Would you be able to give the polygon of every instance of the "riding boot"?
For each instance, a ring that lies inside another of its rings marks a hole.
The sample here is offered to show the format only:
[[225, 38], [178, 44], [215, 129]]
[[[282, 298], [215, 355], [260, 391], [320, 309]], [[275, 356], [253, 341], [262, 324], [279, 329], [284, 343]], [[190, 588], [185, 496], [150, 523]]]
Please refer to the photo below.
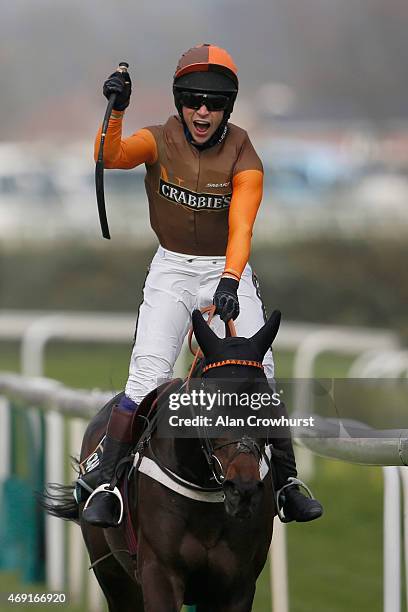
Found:
[[[280, 517], [283, 522], [289, 522], [293, 521], [302, 522], [306, 522], [319, 518], [323, 512], [323, 508], [319, 501], [313, 498], [308, 488], [297, 477], [297, 471], [291, 436], [290, 427], [280, 428], [279, 437], [273, 437], [270, 441], [278, 452], [273, 458], [273, 462], [276, 470], [276, 480], [275, 487], [277, 491], [278, 504], [280, 511]], [[280, 404], [281, 412], [281, 416], [288, 418], [288, 414], [285, 406], [282, 401]], [[299, 485], [308, 491], [309, 497], [305, 496], [301, 491]]]
[[99, 486], [93, 492], [85, 505], [82, 516], [85, 521], [93, 525], [103, 527], [117, 527], [120, 523], [123, 512], [123, 504], [121, 496], [116, 484], [116, 468], [120, 460], [126, 456], [132, 447], [132, 425], [136, 410], [124, 409], [120, 406], [114, 404], [108, 426], [104, 442], [100, 470]]

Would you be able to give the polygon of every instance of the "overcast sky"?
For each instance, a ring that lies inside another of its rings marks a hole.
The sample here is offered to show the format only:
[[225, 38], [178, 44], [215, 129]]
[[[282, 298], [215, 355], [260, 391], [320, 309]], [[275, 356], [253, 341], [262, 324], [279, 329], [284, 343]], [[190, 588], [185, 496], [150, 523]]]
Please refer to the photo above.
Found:
[[236, 60], [240, 71], [241, 98], [251, 105], [259, 88], [265, 83], [280, 83], [288, 86], [294, 97], [292, 116], [305, 118], [346, 117], [367, 117], [375, 120], [407, 116], [408, 72], [406, 61], [408, 54], [408, 3], [404, 0], [362, 0], [355, 2], [340, 0], [165, 0], [146, 1], [122, 0], [14, 0], [3, 5], [0, 23], [0, 86], [2, 105], [1, 139], [36, 138], [59, 131], [77, 137], [94, 133], [96, 120], [103, 112], [105, 103], [100, 93], [103, 80], [121, 59], [129, 61], [134, 84], [130, 115], [136, 123], [160, 122], [172, 109], [170, 90], [175, 65], [181, 52], [198, 42], [213, 42], [227, 48]]

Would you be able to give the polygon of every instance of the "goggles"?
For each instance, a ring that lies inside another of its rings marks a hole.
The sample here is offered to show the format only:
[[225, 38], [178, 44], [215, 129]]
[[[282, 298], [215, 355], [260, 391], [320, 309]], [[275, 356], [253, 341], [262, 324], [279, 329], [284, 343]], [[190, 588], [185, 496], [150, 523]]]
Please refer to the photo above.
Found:
[[181, 91], [178, 96], [181, 105], [191, 109], [198, 110], [201, 106], [205, 105], [208, 111], [217, 111], [226, 110], [230, 104], [231, 100], [230, 96], [219, 94], [206, 94], [187, 91]]

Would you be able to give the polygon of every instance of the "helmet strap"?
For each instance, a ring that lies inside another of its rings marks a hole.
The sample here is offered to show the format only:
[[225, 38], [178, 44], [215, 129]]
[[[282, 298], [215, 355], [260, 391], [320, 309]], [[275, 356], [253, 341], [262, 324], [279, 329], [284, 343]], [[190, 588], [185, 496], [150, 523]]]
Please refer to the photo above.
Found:
[[228, 131], [228, 121], [231, 115], [236, 96], [232, 96], [231, 102], [225, 111], [222, 121], [217, 129], [210, 139], [203, 144], [199, 144], [194, 141], [185, 121], [183, 116], [181, 104], [177, 103], [177, 99], [175, 95], [176, 107], [178, 111], [184, 130], [187, 141], [200, 151], [210, 148], [223, 141], [227, 135]]

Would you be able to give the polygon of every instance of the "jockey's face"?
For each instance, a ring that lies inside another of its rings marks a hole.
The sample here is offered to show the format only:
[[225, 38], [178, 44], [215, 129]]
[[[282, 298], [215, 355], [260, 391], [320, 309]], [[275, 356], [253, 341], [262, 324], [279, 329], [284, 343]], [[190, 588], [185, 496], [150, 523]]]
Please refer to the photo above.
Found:
[[224, 110], [218, 111], [209, 111], [205, 105], [203, 104], [200, 108], [196, 109], [189, 108], [185, 106], [182, 107], [182, 112], [184, 120], [189, 130], [194, 141], [198, 144], [203, 144], [211, 138], [221, 124], [224, 114]]

